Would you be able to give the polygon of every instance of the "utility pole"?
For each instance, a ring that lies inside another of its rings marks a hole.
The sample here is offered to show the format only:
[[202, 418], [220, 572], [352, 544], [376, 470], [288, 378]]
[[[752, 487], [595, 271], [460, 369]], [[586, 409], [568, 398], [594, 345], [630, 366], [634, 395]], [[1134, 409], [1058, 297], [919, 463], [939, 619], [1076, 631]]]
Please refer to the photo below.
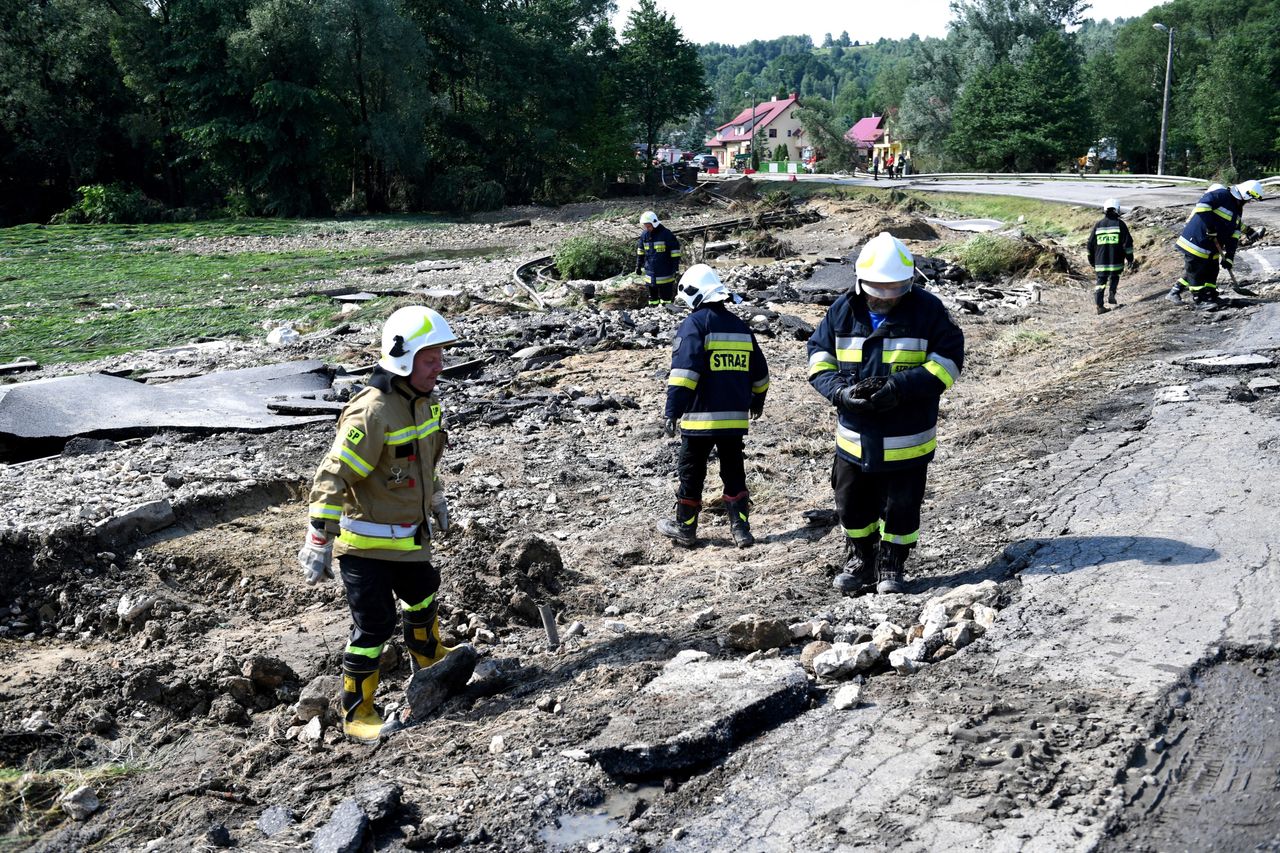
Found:
[[1168, 34], [1168, 42], [1164, 88], [1160, 141], [1158, 160], [1157, 174], [1162, 176], [1165, 172], [1165, 161], [1167, 142], [1167, 128], [1169, 107], [1172, 52], [1174, 29], [1161, 23], [1154, 23], [1152, 28]]
[[745, 93], [751, 102], [752, 112], [750, 150], [751, 152], [750, 168], [757, 169], [757, 162], [755, 142], [756, 142], [756, 104], [752, 90]]

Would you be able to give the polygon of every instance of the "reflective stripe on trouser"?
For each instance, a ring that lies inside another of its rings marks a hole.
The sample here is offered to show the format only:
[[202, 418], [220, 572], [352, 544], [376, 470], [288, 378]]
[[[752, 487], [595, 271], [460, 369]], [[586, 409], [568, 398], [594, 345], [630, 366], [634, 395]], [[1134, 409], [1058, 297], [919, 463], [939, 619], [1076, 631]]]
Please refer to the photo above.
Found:
[[1177, 283], [1195, 292], [1200, 291], [1206, 288], [1215, 288], [1220, 268], [1217, 259], [1207, 259], [1190, 254], [1184, 253], [1184, 273]]
[[1117, 272], [1104, 272], [1099, 268], [1096, 273], [1095, 298], [1095, 303], [1099, 306], [1103, 305], [1105, 294], [1109, 285], [1111, 294], [1114, 295], [1121, 275]]
[[737, 495], [745, 491], [744, 438], [741, 434], [716, 434], [703, 436], [683, 435], [678, 466], [679, 480], [678, 499], [701, 502], [710, 454], [713, 448], [717, 449], [724, 495]]
[[349, 553], [337, 558], [353, 623], [353, 627], [345, 658], [362, 657], [376, 661], [384, 644], [393, 634], [397, 626], [396, 597], [410, 606], [420, 605], [436, 594], [440, 581], [439, 572], [428, 562], [396, 562], [374, 559]]
[[887, 472], [865, 473], [858, 465], [836, 455], [831, 478], [837, 513], [847, 538], [854, 539], [877, 535], [884, 541], [905, 545], [915, 544], [919, 536], [920, 514], [927, 478], [927, 465]]

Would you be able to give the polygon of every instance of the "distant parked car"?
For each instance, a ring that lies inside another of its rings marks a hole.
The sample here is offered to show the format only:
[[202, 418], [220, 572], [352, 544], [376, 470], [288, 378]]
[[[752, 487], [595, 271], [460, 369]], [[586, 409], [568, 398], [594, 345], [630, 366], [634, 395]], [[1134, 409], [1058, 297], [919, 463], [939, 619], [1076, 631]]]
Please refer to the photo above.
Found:
[[718, 171], [719, 167], [718, 159], [714, 155], [708, 154], [699, 154], [694, 156], [691, 162], [703, 171], [709, 172]]

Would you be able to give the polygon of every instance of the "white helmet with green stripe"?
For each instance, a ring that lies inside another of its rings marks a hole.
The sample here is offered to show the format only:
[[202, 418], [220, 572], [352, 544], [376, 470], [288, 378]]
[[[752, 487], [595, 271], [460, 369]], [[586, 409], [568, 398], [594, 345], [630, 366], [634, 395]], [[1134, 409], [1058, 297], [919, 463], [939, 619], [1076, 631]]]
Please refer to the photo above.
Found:
[[1263, 199], [1263, 185], [1257, 180], [1247, 180], [1231, 187], [1231, 194], [1242, 201], [1259, 200]]
[[391, 373], [401, 376], [407, 376], [411, 374], [416, 353], [425, 348], [443, 347], [456, 343], [457, 339], [446, 320], [437, 311], [421, 306], [409, 306], [398, 309], [387, 319], [382, 332], [381, 355], [379, 366]]
[[879, 298], [890, 299], [904, 294], [911, 289], [915, 271], [914, 259], [911, 253], [901, 241], [888, 232], [882, 232], [865, 244], [858, 256], [855, 266], [855, 272], [858, 291], [867, 295]]

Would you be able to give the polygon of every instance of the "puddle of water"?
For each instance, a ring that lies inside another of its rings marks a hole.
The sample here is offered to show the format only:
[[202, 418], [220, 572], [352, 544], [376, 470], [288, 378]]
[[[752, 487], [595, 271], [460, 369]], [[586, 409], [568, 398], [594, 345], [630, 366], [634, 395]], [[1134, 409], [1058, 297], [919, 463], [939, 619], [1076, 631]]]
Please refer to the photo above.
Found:
[[551, 849], [560, 849], [603, 837], [620, 828], [629, 820], [641, 800], [651, 805], [663, 789], [661, 785], [636, 785], [633, 790], [629, 787], [611, 793], [600, 807], [588, 814], [567, 814], [559, 816], [555, 825], [546, 827], [539, 831], [539, 839]]

